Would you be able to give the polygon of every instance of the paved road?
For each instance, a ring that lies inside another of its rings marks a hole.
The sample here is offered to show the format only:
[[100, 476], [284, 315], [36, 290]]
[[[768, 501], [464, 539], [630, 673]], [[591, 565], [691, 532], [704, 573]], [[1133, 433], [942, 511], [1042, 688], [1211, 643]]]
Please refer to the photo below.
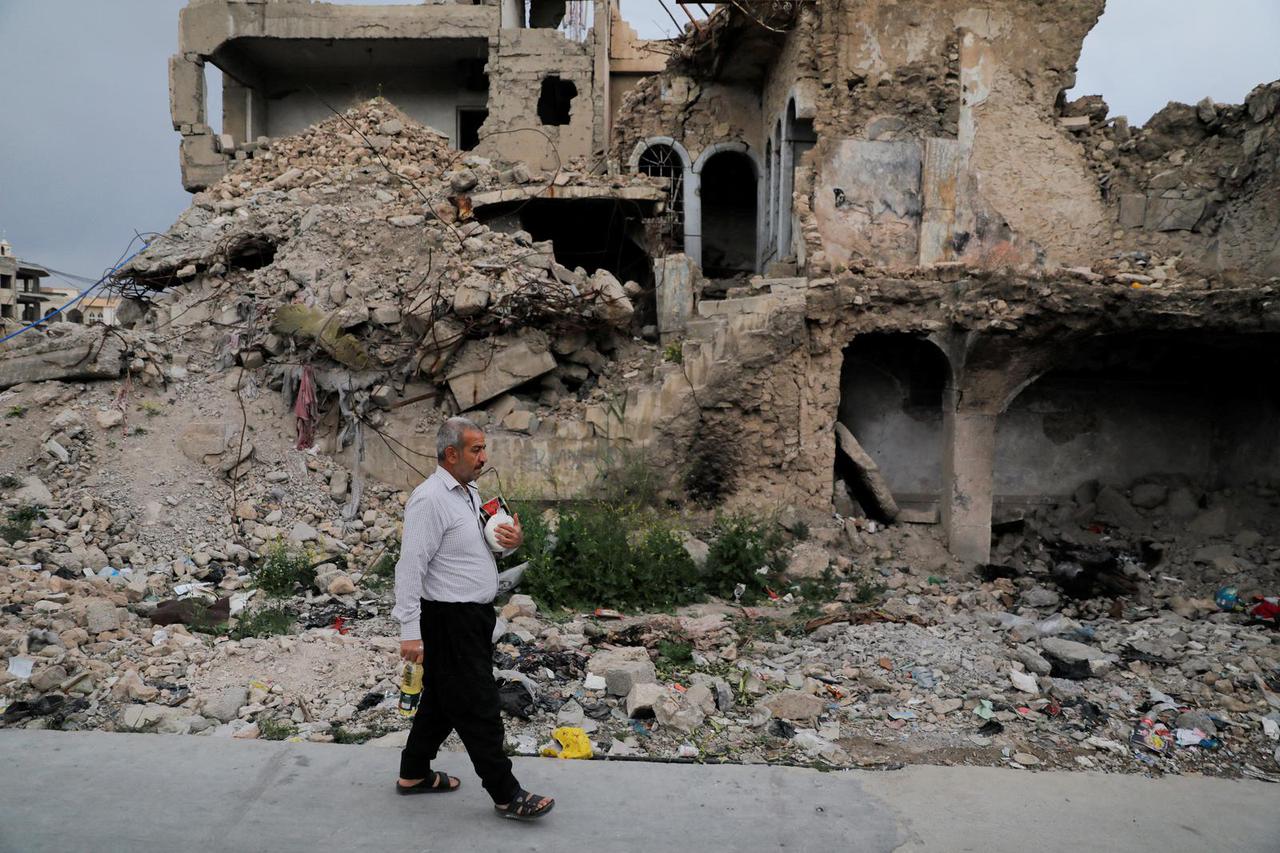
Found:
[[0, 851], [169, 853], [174, 850], [333, 853], [337, 851], [666, 851], [1030, 851], [1036, 853], [1108, 851], [1280, 851], [1280, 788], [1259, 782], [1004, 770], [996, 768], [914, 767], [894, 772], [822, 772], [788, 767], [671, 765], [625, 762], [516, 759], [516, 772], [526, 787], [558, 796], [557, 809], [539, 824], [499, 820], [462, 754], [445, 755], [437, 764], [464, 779], [455, 795], [399, 797], [392, 793], [398, 753], [375, 747], [223, 740], [204, 737], [2, 730], [0, 734]]

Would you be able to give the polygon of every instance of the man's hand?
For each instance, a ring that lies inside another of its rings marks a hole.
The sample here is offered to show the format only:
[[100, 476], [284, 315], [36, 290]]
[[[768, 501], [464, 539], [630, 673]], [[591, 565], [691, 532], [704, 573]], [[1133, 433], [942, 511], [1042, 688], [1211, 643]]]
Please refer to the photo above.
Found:
[[400, 646], [400, 655], [403, 660], [419, 664], [423, 663], [424, 653], [422, 640], [402, 640]]
[[523, 543], [523, 534], [518, 515], [513, 515], [513, 522], [495, 527], [495, 537], [499, 545], [505, 550], [518, 548]]

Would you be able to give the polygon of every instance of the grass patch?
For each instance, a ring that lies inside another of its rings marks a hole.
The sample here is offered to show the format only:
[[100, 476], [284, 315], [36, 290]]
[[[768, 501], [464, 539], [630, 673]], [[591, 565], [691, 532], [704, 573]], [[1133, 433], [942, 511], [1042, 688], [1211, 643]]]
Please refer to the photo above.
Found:
[[688, 665], [693, 663], [693, 646], [688, 643], [665, 641], [659, 641], [658, 647], [661, 658], [673, 665]]
[[599, 471], [595, 486], [600, 503], [621, 507], [646, 508], [662, 508], [662, 491], [666, 485], [665, 473], [656, 465], [645, 450], [622, 449], [611, 451]]
[[696, 567], [669, 523], [655, 513], [612, 504], [592, 503], [562, 507], [554, 537], [535, 507], [518, 507], [525, 533], [525, 557], [531, 565], [521, 589], [546, 607], [582, 609], [605, 607], [627, 610], [662, 609], [703, 599], [704, 595]]
[[21, 540], [25, 540], [30, 536], [33, 524], [41, 517], [41, 509], [33, 505], [22, 505], [9, 512], [6, 517], [6, 523], [0, 526], [0, 537], [11, 543]]
[[387, 733], [384, 729], [376, 725], [366, 729], [348, 729], [340, 725], [335, 727], [332, 732], [334, 743], [345, 744], [361, 744]]
[[295, 613], [288, 608], [278, 605], [272, 605], [250, 611], [246, 610], [239, 615], [235, 626], [230, 632], [230, 637], [235, 640], [239, 640], [251, 637], [260, 638], [287, 634], [291, 633], [295, 622]]
[[683, 360], [682, 348], [682, 344], [678, 342], [673, 342], [665, 347], [663, 351], [663, 360], [672, 363], [681, 364]]
[[22, 484], [23, 481], [19, 478], [11, 474], [0, 475], [0, 488], [7, 489], [12, 489], [19, 488]]
[[297, 729], [291, 721], [275, 719], [267, 719], [259, 722], [259, 731], [261, 739], [272, 741], [283, 741], [297, 733]]
[[149, 418], [159, 416], [163, 411], [163, 406], [153, 401], [145, 401], [140, 404], [138, 408]]
[[387, 540], [386, 547], [379, 558], [366, 572], [361, 581], [362, 585], [370, 589], [379, 590], [394, 586], [395, 568], [400, 556], [400, 539]]
[[20, 405], [12, 405], [6, 410], [5, 417], [8, 419], [19, 419], [24, 417], [28, 410], [26, 406]]
[[783, 533], [774, 521], [740, 514], [716, 519], [705, 571], [698, 571], [670, 520], [652, 509], [605, 503], [583, 503], [561, 507], [554, 533], [536, 506], [516, 504], [513, 508], [521, 515], [526, 545], [513, 559], [528, 560], [530, 565], [520, 590], [534, 597], [547, 613], [563, 607], [578, 611], [604, 607], [627, 611], [668, 609], [703, 600], [710, 594], [731, 600], [739, 583], [745, 588], [740, 600], [749, 605], [760, 601], [769, 588], [781, 594], [786, 558]]
[[258, 588], [273, 596], [284, 596], [292, 594], [298, 585], [305, 586], [314, 582], [315, 574], [312, 566], [313, 556], [308, 549], [294, 547], [283, 540], [277, 540], [269, 546], [255, 577], [255, 582]]
[[771, 521], [741, 514], [716, 518], [704, 576], [707, 592], [731, 600], [739, 583], [746, 586], [740, 600], [747, 605], [754, 604], [767, 594], [767, 589], [776, 589], [780, 582], [779, 577], [786, 566], [786, 557], [782, 535]]

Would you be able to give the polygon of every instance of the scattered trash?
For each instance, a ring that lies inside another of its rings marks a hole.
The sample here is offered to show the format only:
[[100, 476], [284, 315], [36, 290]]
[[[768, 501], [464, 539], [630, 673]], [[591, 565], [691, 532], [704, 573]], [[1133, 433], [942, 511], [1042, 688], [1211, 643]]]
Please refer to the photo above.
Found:
[[1181, 728], [1176, 730], [1176, 742], [1179, 747], [1184, 747], [1196, 745], [1200, 745], [1209, 738], [1205, 733], [1199, 729], [1189, 729]]
[[1240, 603], [1238, 589], [1234, 586], [1229, 585], [1221, 587], [1216, 593], [1214, 600], [1219, 609], [1223, 611], [1234, 611], [1240, 609]]
[[1258, 597], [1257, 603], [1248, 608], [1247, 614], [1251, 619], [1268, 624], [1272, 627], [1280, 626], [1280, 597]]
[[977, 716], [985, 720], [990, 720], [994, 714], [994, 710], [991, 700], [987, 699], [979, 700], [979, 704], [974, 708], [973, 713]]
[[693, 745], [686, 742], [681, 744], [677, 749], [676, 756], [683, 759], [696, 758], [699, 756], [699, 750]]
[[552, 736], [559, 745], [559, 749], [554, 745], [548, 745], [542, 749], [541, 755], [545, 757], [554, 757], [564, 759], [590, 759], [593, 755], [592, 745], [586, 733], [582, 728], [572, 727], [559, 727], [552, 732]]
[[1137, 724], [1131, 737], [1131, 742], [1156, 754], [1167, 755], [1170, 751], [1172, 742], [1170, 729], [1164, 723], [1156, 721], [1148, 717], [1144, 717]]
[[7, 673], [19, 679], [29, 679], [33, 671], [35, 659], [27, 656], [17, 656], [9, 658]]
[[990, 737], [1004, 732], [1005, 728], [1003, 724], [995, 720], [987, 720], [982, 727], [978, 729], [977, 734], [986, 737]]
[[519, 673], [511, 673], [523, 677], [517, 678], [509, 678], [499, 675], [498, 686], [499, 699], [501, 710], [510, 716], [528, 720], [535, 710], [536, 695], [525, 677]]
[[796, 727], [784, 720], [775, 718], [768, 721], [767, 733], [773, 736], [789, 740], [795, 735]]
[[933, 689], [937, 684], [931, 669], [924, 667], [915, 667], [910, 670], [911, 679], [922, 688], [928, 690]]
[[1039, 693], [1039, 688], [1038, 683], [1034, 675], [1016, 670], [1010, 670], [1009, 676], [1013, 686], [1021, 692], [1035, 695]]
[[510, 592], [518, 586], [522, 579], [524, 574], [528, 567], [527, 561], [498, 574], [498, 596], [504, 595]]
[[619, 620], [624, 618], [624, 615], [620, 612], [616, 610], [604, 608], [597, 608], [593, 611], [593, 615], [597, 618], [602, 619]]

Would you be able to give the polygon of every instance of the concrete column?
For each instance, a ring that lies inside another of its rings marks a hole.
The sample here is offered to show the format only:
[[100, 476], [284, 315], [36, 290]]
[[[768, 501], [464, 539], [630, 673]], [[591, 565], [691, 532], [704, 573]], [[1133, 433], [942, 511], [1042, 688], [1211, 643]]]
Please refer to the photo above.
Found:
[[944, 435], [943, 486], [941, 513], [950, 551], [954, 556], [976, 563], [986, 563], [990, 560], [996, 430], [998, 414], [991, 412], [957, 409], [958, 393], [949, 389], [944, 398]]
[[684, 198], [685, 204], [685, 252], [700, 268], [702, 263], [702, 221], [701, 198], [701, 174], [688, 167], [685, 172]]
[[204, 63], [183, 54], [177, 54], [169, 58], [169, 89], [171, 120], [174, 129], [178, 130], [184, 125], [190, 126], [207, 123], [205, 115], [205, 102]]

